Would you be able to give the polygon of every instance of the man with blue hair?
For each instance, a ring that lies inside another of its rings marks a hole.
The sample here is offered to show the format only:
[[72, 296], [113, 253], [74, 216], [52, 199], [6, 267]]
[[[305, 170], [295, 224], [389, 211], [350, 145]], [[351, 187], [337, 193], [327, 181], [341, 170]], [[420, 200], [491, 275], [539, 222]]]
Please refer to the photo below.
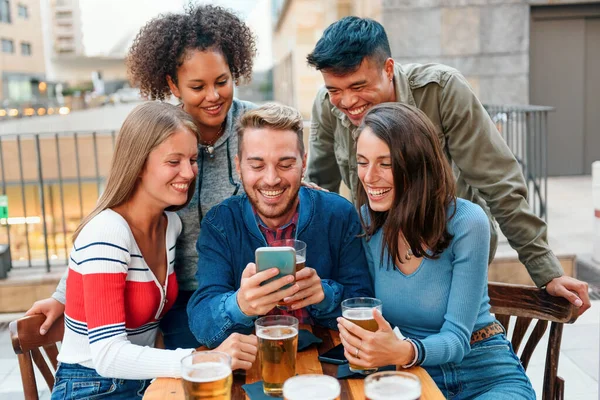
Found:
[[440, 64], [397, 64], [392, 57], [387, 36], [383, 26], [374, 20], [355, 17], [346, 17], [330, 25], [307, 58], [309, 64], [321, 72], [325, 85], [318, 93], [313, 104], [307, 180], [331, 191], [338, 191], [341, 180], [350, 188], [354, 199], [357, 186], [357, 166], [353, 134], [368, 110], [377, 104], [385, 102], [399, 102], [418, 107], [430, 118], [437, 130], [439, 139], [449, 160], [452, 164], [457, 182], [457, 195], [480, 205], [488, 214], [492, 231], [489, 262], [493, 259], [497, 244], [497, 235], [492, 218], [497, 220], [500, 227], [538, 287], [544, 287], [552, 295], [566, 298], [583, 312], [590, 307], [587, 283], [565, 276], [559, 261], [547, 244], [547, 224], [532, 212], [527, 202], [527, 187], [517, 161], [466, 80], [456, 69]]

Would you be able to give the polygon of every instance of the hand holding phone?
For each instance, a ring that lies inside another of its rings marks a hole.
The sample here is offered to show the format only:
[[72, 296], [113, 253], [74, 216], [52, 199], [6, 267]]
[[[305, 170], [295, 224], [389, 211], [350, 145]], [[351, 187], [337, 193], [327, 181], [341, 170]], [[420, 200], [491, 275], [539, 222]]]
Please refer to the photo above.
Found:
[[[239, 307], [242, 313], [248, 316], [254, 316], [265, 315], [275, 307], [279, 301], [286, 297], [291, 296], [299, 290], [299, 286], [294, 283], [294, 275], [286, 275], [273, 281], [272, 279], [279, 274], [278, 268], [270, 268], [264, 271], [257, 272], [257, 266], [253, 263], [249, 263], [242, 273], [241, 283], [236, 295], [236, 299]], [[284, 286], [288, 286], [292, 283], [292, 286], [285, 289], [281, 290]], [[267, 284], [262, 285], [267, 280], [272, 280]]]
[[[262, 286], [269, 283], [284, 276], [291, 275], [295, 275], [296, 267], [296, 253], [294, 247], [283, 246], [281, 247], [261, 247], [255, 250], [255, 257], [257, 269], [257, 272], [265, 271], [271, 268], [277, 268], [280, 272], [273, 278], [271, 278], [261, 283]], [[288, 284], [281, 289], [285, 289], [289, 287]]]

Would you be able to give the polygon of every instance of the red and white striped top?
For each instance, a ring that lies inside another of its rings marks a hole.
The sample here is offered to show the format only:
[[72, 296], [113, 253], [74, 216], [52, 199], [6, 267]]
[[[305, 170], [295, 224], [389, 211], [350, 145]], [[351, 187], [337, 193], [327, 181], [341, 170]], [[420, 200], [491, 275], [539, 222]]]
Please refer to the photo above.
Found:
[[168, 220], [166, 239], [168, 269], [164, 287], [160, 284], [146, 263], [125, 219], [114, 211], [107, 209], [98, 214], [82, 229], [75, 242], [70, 256], [67, 283], [65, 317], [65, 333], [58, 360], [65, 363], [75, 363], [95, 370], [102, 376], [124, 379], [148, 379], [158, 377], [180, 377], [180, 360], [194, 349], [161, 350], [153, 348], [159, 321], [175, 301], [178, 289], [173, 267], [175, 256], [175, 244], [181, 229], [181, 221], [175, 213], [165, 212]]

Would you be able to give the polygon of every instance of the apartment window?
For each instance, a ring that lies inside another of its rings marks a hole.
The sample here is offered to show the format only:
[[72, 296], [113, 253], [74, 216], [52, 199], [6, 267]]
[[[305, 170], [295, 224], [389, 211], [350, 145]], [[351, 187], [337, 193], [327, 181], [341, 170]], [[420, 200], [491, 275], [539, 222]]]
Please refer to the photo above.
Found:
[[21, 54], [24, 55], [28, 56], [31, 55], [31, 44], [27, 42], [21, 42]]
[[28, 19], [29, 17], [28, 8], [26, 5], [20, 4], [18, 6], [18, 15], [24, 19]]
[[1, 39], [1, 49], [3, 53], [14, 53], [14, 44], [13, 40], [7, 39]]
[[0, 0], [0, 23], [11, 23], [10, 10], [10, 5], [9, 0]]

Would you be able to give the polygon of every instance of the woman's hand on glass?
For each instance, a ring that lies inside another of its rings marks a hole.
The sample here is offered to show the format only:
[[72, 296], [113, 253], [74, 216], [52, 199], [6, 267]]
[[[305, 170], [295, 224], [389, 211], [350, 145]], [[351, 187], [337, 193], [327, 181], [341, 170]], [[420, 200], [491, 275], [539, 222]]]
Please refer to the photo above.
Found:
[[384, 319], [382, 315], [377, 309], [373, 309], [373, 316], [378, 325], [378, 330], [375, 332], [370, 332], [351, 322], [341, 317], [337, 318], [340, 334], [340, 338], [344, 347], [344, 352], [345, 356], [350, 363], [365, 368], [374, 368], [389, 365], [407, 365], [414, 357], [414, 348], [409, 342], [401, 340], [397, 337], [389, 323]]

